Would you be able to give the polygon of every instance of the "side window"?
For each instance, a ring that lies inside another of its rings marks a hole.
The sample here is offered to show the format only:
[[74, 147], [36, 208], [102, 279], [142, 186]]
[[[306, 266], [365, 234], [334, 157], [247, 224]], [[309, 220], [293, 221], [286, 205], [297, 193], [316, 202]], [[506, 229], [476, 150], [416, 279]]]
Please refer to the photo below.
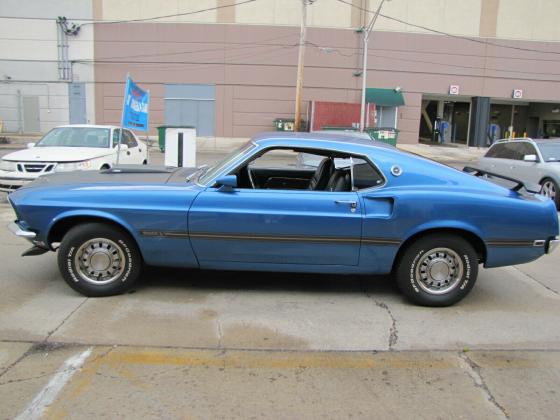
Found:
[[329, 151], [318, 151], [314, 153], [309, 150], [301, 150], [273, 149], [256, 158], [236, 171], [238, 187], [249, 189], [269, 189], [323, 191], [354, 191], [383, 185], [384, 179], [381, 173], [373, 167], [371, 163], [361, 158]]
[[123, 133], [123, 143], [127, 144], [128, 148], [132, 148], [137, 146], [138, 145], [133, 134], [128, 130], [124, 130]]
[[299, 166], [298, 153], [291, 150], [275, 149], [269, 151], [250, 162], [248, 166], [252, 169], [264, 168], [287, 169], [294, 169]]
[[362, 159], [357, 158], [353, 158], [353, 186], [355, 190], [360, 190], [378, 186], [384, 183], [383, 178], [379, 172], [368, 162]]
[[[113, 147], [117, 146], [119, 141], [120, 129], [114, 129], [113, 132], [113, 137], [112, 141]], [[124, 140], [125, 139], [121, 140], [124, 141]]]
[[503, 158], [504, 152], [504, 144], [496, 144], [491, 147], [486, 154], [485, 157], [492, 158]]
[[535, 148], [532, 144], [525, 142], [522, 143], [522, 147], [521, 150], [523, 157], [522, 155], [522, 160], [524, 155], [536, 155], [538, 156], [537, 152]]
[[509, 159], [518, 160], [523, 160], [523, 148], [524, 144], [520, 142], [511, 141], [511, 142], [505, 145], [508, 152], [507, 155]]

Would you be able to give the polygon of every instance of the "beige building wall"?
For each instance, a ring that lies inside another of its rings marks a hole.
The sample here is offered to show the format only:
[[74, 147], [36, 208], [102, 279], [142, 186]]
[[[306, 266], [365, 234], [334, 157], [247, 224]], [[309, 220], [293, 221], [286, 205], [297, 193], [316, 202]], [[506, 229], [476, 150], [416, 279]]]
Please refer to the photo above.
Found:
[[[557, 21], [560, 14], [560, 1], [555, 0], [386, 0], [382, 10], [383, 15], [451, 34], [537, 41], [560, 41], [560, 26]], [[144, 19], [167, 15], [186, 14], [158, 19], [157, 22], [225, 23], [299, 26], [301, 15], [301, 0], [259, 0], [250, 3], [193, 14], [187, 13], [233, 4], [232, 0], [93, 0], [101, 5], [102, 14], [99, 18], [110, 20]], [[359, 9], [376, 10], [381, 0], [344, 0], [354, 6], [335, 0], [317, 0], [308, 9], [308, 22], [310, 27], [341, 28], [356, 28], [370, 20], [371, 14]], [[375, 26], [376, 30], [415, 33], [429, 33], [430, 31], [380, 16]]]

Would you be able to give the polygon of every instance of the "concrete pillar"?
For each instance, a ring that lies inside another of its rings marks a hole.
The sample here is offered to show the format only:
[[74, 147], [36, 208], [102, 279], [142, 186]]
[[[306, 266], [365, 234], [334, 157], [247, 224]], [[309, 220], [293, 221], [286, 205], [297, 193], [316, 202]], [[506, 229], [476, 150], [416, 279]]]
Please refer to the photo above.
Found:
[[445, 104], [443, 100], [439, 100], [437, 104], [437, 112], [436, 116], [441, 119], [443, 119], [444, 113], [444, 106]]
[[473, 97], [470, 116], [470, 126], [468, 142], [468, 146], [481, 147], [485, 147], [487, 144], [487, 133], [489, 121], [490, 105], [490, 97]]

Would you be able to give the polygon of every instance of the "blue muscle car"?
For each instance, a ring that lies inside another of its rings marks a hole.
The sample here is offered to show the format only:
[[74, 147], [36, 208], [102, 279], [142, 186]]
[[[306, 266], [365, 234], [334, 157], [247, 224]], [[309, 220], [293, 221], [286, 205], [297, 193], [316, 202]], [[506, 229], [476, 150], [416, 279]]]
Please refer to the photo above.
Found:
[[[32, 255], [58, 249], [58, 264], [63, 277], [72, 288], [87, 296], [104, 296], [122, 293], [137, 280], [143, 265], [213, 269], [331, 273], [368, 275], [393, 273], [402, 292], [416, 304], [434, 306], [451, 305], [466, 296], [475, 284], [479, 265], [494, 267], [530, 262], [551, 251], [558, 243], [559, 225], [554, 203], [548, 198], [528, 193], [519, 182], [508, 188], [382, 144], [357, 138], [332, 134], [294, 134], [274, 133], [258, 136], [212, 167], [191, 168], [121, 167], [107, 170], [56, 174], [43, 177], [9, 195], [18, 220], [9, 226], [15, 234], [29, 239], [34, 246], [23, 254]], [[313, 165], [302, 163], [301, 154], [317, 156]]]

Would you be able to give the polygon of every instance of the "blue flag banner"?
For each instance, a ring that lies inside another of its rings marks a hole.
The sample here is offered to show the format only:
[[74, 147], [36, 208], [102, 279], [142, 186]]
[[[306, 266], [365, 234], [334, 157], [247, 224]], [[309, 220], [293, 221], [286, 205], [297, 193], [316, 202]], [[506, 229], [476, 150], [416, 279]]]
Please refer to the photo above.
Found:
[[140, 131], [148, 131], [149, 111], [149, 91], [144, 91], [128, 77], [126, 83], [122, 121], [122, 126], [128, 128]]

